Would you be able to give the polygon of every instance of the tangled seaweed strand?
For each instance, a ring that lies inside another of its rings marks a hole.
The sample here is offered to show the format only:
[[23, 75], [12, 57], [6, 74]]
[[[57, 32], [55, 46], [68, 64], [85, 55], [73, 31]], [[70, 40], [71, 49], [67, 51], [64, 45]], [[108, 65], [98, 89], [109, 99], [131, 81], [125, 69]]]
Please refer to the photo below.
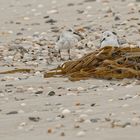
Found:
[[29, 73], [34, 70], [30, 69], [26, 69], [22, 68], [24, 69], [16, 69], [4, 71], [0, 72], [0, 74], [8, 74], [21, 73]]
[[86, 55], [79, 59], [78, 60], [65, 62], [62, 66], [58, 66], [57, 68], [45, 73], [44, 76], [45, 78], [52, 77], [56, 75], [61, 75], [66, 76], [70, 77], [68, 78], [73, 81], [86, 79], [91, 78], [113, 79], [133, 78], [140, 78], [140, 48], [133, 48], [127, 47], [123, 48], [113, 47], [108, 46], [95, 51]]

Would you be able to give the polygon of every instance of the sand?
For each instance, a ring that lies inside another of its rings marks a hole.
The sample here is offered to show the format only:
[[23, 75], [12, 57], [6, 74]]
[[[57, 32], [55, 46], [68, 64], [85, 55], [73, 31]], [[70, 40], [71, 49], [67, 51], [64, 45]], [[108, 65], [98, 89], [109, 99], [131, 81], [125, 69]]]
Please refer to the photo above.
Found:
[[[69, 140], [73, 139], [102, 140], [140, 140], [140, 112], [139, 108], [140, 104], [140, 81], [136, 79], [110, 80], [96, 79], [83, 80], [74, 82], [69, 81], [67, 77], [54, 77], [46, 79], [43, 76], [43, 72], [56, 66], [63, 62], [56, 60], [46, 64], [46, 48], [49, 43], [53, 44], [60, 33], [63, 27], [83, 28], [86, 27], [87, 38], [89, 37], [92, 41], [88, 44], [94, 43], [89, 48], [77, 49], [78, 54], [73, 50], [73, 56], [78, 57], [86, 53], [94, 50], [100, 43], [100, 35], [105, 29], [116, 31], [118, 35], [122, 40], [122, 44], [131, 44], [139, 46], [140, 44], [140, 21], [139, 17], [140, 11], [140, 2], [133, 0], [80, 0], [6, 0], [4, 1], [0, 0], [0, 28], [0, 71], [11, 70], [15, 68], [31, 68], [35, 70], [35, 72], [28, 73], [2, 74], [0, 76], [0, 139], [5, 140], [47, 140], [62, 139]], [[8, 50], [12, 43], [16, 45], [22, 44], [25, 48], [28, 47], [34, 50], [34, 54], [28, 56], [35, 57], [35, 61], [27, 57], [23, 61], [19, 55], [17, 54], [15, 59], [13, 60], [14, 53]], [[38, 45], [41, 36], [45, 36], [45, 45]], [[20, 38], [19, 44], [14, 40]], [[23, 37], [26, 41], [21, 41]], [[40, 54], [36, 57], [36, 52]]]

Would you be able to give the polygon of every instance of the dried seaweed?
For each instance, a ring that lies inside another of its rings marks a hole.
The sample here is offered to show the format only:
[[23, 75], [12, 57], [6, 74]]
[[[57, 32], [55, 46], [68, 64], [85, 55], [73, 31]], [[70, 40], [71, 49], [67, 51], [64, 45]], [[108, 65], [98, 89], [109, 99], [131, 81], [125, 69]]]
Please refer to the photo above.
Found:
[[8, 74], [21, 73], [29, 73], [33, 70], [31, 69], [16, 69], [12, 70], [9, 70], [1, 72], [0, 73], [1, 74]]
[[113, 47], [108, 46], [95, 51], [86, 55], [79, 59], [74, 61], [70, 61], [66, 62], [60, 66], [59, 66], [55, 69], [49, 71], [44, 74], [44, 76], [45, 78], [52, 77], [56, 75], [59, 75], [68, 76], [70, 80], [78, 80], [92, 78], [112, 79], [134, 78], [140, 78], [140, 48], [133, 48], [127, 47], [123, 48]]

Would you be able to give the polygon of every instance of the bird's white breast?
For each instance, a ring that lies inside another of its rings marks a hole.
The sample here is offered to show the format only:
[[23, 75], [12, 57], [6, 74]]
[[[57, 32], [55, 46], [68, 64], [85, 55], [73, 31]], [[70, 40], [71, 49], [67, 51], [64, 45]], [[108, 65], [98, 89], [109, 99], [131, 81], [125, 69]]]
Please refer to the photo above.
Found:
[[74, 37], [72, 33], [66, 33], [68, 32], [64, 33], [60, 36], [60, 38], [56, 44], [56, 48], [59, 49], [69, 49], [73, 47], [78, 43], [78, 40], [75, 36]]
[[110, 46], [115, 47], [119, 47], [119, 45], [117, 39], [106, 39], [108, 40], [104, 40], [101, 44], [101, 47]]

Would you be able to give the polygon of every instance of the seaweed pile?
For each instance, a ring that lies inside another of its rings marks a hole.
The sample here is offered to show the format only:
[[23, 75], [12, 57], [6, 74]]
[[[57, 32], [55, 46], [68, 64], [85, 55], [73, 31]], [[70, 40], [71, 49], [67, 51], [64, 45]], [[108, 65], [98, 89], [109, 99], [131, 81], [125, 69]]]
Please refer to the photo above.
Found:
[[77, 60], [71, 61], [66, 62], [60, 66], [59, 66], [55, 69], [53, 69], [47, 72], [45, 72], [44, 76], [45, 78], [57, 76], [55, 75], [66, 76], [71, 80], [74, 81], [86, 79], [91, 78], [111, 79], [115, 79], [132, 78], [140, 78], [140, 48], [133, 47], [135, 48], [127, 47], [123, 48], [119, 47], [112, 47], [108, 46], [97, 50], [88, 54]]

